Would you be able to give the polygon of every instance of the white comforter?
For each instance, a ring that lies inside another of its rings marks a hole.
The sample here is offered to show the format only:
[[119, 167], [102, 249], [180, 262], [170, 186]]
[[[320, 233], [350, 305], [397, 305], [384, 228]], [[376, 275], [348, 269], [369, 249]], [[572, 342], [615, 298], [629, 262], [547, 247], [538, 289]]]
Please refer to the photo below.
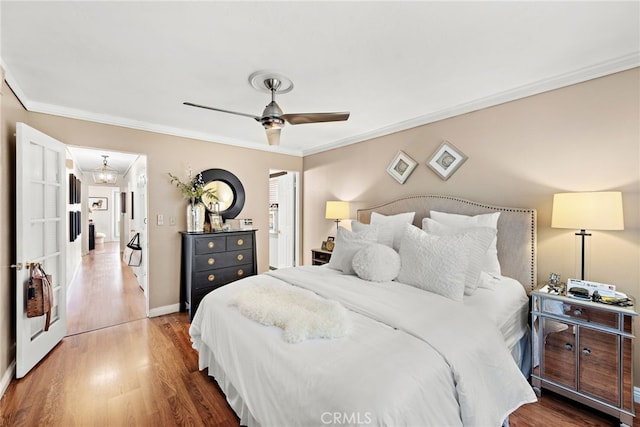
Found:
[[[243, 400], [254, 419], [263, 426], [307, 426], [328, 424], [408, 425], [417, 426], [499, 426], [508, 414], [524, 403], [535, 401], [535, 395], [513, 361], [497, 328], [462, 305], [440, 296], [398, 283], [372, 283], [316, 267], [299, 267], [251, 277], [212, 292], [201, 303], [190, 330], [194, 346], [202, 355], [210, 353]], [[345, 337], [330, 340], [318, 339], [295, 344], [285, 343], [280, 328], [264, 326], [243, 317], [229, 302], [235, 293], [259, 283], [276, 287], [297, 286], [312, 290], [323, 297], [338, 301], [350, 310], [353, 331]], [[201, 356], [201, 369], [208, 362]]]

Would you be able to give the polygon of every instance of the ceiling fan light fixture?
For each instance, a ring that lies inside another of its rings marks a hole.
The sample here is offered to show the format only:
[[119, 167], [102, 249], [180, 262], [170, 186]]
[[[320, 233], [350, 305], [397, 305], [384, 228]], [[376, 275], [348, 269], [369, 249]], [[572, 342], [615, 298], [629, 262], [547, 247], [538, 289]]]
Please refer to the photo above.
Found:
[[107, 161], [108, 155], [102, 155], [103, 159], [103, 163], [102, 166], [97, 168], [92, 171], [92, 176], [95, 184], [116, 184], [119, 174], [117, 170], [109, 166]]

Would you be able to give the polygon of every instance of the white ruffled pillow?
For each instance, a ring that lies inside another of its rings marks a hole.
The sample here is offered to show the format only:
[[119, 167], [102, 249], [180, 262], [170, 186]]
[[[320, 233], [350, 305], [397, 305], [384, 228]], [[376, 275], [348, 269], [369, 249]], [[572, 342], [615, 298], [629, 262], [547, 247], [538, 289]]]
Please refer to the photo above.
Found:
[[491, 243], [484, 260], [482, 271], [497, 275], [501, 275], [501, 269], [497, 253], [497, 223], [501, 212], [471, 216], [456, 214], [445, 213], [431, 210], [430, 217], [434, 220], [442, 224], [459, 228], [466, 229], [472, 227], [489, 227], [496, 230], [496, 235]]
[[441, 236], [449, 236], [463, 233], [467, 233], [474, 238], [472, 244], [474, 246], [469, 253], [469, 265], [467, 269], [465, 283], [464, 295], [472, 295], [480, 284], [480, 276], [482, 271], [489, 247], [495, 238], [496, 230], [488, 227], [478, 227], [460, 228], [448, 226], [437, 222], [430, 218], [424, 218], [422, 224], [423, 230], [428, 233]]
[[375, 243], [377, 239], [377, 230], [372, 228], [361, 232], [353, 232], [339, 226], [335, 241], [335, 245], [328, 266], [329, 267], [347, 274], [355, 274], [351, 263], [356, 252], [366, 246]]
[[[400, 249], [401, 266], [397, 281], [439, 294], [456, 301], [462, 301], [464, 295], [466, 279], [471, 257], [479, 255], [472, 255], [473, 251], [483, 254], [486, 249], [477, 244], [478, 240], [477, 230], [453, 235], [439, 236], [427, 233], [414, 226], [406, 226]], [[480, 231], [480, 234], [485, 234], [485, 239], [490, 241], [490, 236]]]
[[[398, 252], [400, 245], [404, 232], [404, 228], [406, 224], [412, 224], [416, 212], [410, 212], [387, 216], [374, 212], [371, 215], [371, 225], [379, 225], [379, 236], [390, 233], [392, 236], [392, 247]], [[388, 237], [384, 237], [385, 240], [388, 240]], [[382, 236], [378, 238], [382, 241]]]
[[394, 250], [388, 246], [378, 243], [367, 246], [357, 252], [353, 258], [352, 264], [354, 272], [362, 279], [375, 282], [384, 282], [394, 280], [398, 275], [400, 268], [400, 255]]

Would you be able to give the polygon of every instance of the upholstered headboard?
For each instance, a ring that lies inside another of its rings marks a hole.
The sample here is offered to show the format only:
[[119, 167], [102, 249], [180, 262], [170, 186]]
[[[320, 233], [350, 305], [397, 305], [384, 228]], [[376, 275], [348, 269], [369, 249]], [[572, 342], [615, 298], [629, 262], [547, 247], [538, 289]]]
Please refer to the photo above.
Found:
[[357, 220], [363, 223], [369, 223], [372, 211], [385, 215], [391, 215], [406, 212], [415, 212], [414, 225], [421, 228], [423, 218], [428, 217], [430, 210], [467, 215], [475, 215], [496, 212], [501, 212], [498, 222], [498, 239], [497, 243], [498, 257], [503, 275], [516, 279], [522, 284], [528, 293], [533, 290], [537, 282], [536, 264], [537, 214], [535, 209], [499, 207], [461, 199], [449, 196], [429, 195], [402, 198], [382, 205], [357, 210]]

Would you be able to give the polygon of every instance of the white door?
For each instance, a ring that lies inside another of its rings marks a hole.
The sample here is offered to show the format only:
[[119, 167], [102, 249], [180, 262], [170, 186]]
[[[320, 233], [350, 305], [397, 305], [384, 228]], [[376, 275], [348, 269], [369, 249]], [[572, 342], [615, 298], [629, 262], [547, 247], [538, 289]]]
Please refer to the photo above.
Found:
[[[66, 259], [67, 225], [68, 217], [66, 200], [67, 186], [65, 163], [65, 145], [58, 141], [22, 123], [18, 123], [16, 134], [16, 262], [17, 267], [16, 275], [16, 378], [22, 378], [63, 339], [66, 333]], [[51, 314], [51, 323], [48, 331], [44, 331], [45, 316], [30, 318], [26, 317], [26, 302], [29, 273], [28, 264], [36, 261], [42, 264], [46, 273], [52, 276], [52, 283], [54, 290], [54, 303]]]
[[292, 267], [295, 266], [295, 248], [296, 232], [297, 228], [296, 223], [296, 173], [290, 172], [285, 175], [279, 176], [278, 181], [278, 268]]

